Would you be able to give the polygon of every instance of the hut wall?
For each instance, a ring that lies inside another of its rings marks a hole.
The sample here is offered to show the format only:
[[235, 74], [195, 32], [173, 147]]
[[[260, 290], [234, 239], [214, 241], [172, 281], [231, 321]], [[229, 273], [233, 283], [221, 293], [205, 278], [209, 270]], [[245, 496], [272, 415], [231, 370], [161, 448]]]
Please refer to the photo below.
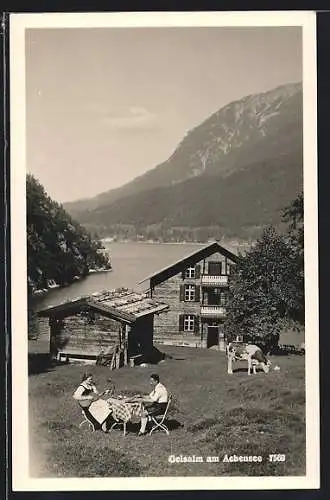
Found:
[[48, 318], [46, 317], [41, 318], [34, 316], [29, 320], [28, 329], [28, 333], [29, 339], [42, 339], [44, 340], [49, 338], [49, 325]]
[[102, 350], [104, 351], [119, 343], [120, 322], [96, 314], [91, 318], [87, 315], [81, 314], [78, 314], [67, 317], [59, 323], [54, 321], [51, 326], [51, 340], [52, 352], [58, 351], [69, 354], [75, 354], [98, 355]]

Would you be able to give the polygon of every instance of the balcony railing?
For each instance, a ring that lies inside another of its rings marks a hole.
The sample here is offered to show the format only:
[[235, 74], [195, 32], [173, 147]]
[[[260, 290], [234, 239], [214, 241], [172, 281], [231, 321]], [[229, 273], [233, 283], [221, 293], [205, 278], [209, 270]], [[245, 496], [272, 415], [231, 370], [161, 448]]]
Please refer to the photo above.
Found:
[[212, 316], [213, 317], [221, 317], [225, 316], [226, 312], [226, 308], [222, 306], [213, 305], [211, 306], [202, 306], [201, 309], [201, 316], [208, 317]]
[[228, 276], [226, 275], [202, 275], [201, 280], [202, 285], [217, 286], [226, 286], [228, 283]]

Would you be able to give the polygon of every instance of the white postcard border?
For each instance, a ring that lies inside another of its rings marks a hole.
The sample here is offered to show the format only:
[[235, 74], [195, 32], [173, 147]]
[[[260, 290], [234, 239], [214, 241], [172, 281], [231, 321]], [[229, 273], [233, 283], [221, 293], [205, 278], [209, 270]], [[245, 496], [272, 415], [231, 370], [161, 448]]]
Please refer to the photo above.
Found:
[[[265, 12], [117, 13], [10, 14], [10, 74], [11, 198], [11, 245], [12, 369], [12, 486], [14, 491], [162, 490], [281, 489], [315, 489], [320, 487], [319, 438], [319, 393], [318, 282], [317, 183], [316, 53], [316, 16], [314, 12], [292, 11]], [[105, 478], [53, 479], [31, 478], [28, 473], [28, 452], [29, 448], [28, 425], [27, 307], [26, 216], [26, 181], [25, 69], [25, 30], [29, 28], [151, 27], [185, 27], [190, 26], [254, 27], [261, 26], [301, 26], [303, 31], [303, 85], [305, 244], [306, 337], [306, 477], [171, 477], [170, 483], [161, 477], [135, 478]]]

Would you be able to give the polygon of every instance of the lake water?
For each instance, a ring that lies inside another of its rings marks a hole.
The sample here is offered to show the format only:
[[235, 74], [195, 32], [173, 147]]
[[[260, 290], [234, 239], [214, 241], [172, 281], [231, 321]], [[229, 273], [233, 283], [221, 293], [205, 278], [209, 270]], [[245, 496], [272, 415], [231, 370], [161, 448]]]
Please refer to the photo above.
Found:
[[[128, 242], [130, 243], [111, 243], [105, 245], [110, 254], [113, 271], [106, 273], [98, 273], [92, 274], [80, 281], [78, 281], [67, 287], [50, 290], [46, 296], [35, 298], [35, 305], [37, 309], [57, 304], [68, 299], [83, 295], [87, 295], [105, 289], [112, 289], [120, 287], [133, 288], [138, 291], [144, 291], [148, 286], [148, 281], [139, 286], [138, 283], [149, 275], [173, 263], [183, 257], [201, 248], [206, 245], [200, 244], [153, 244]], [[304, 339], [304, 333], [288, 332], [289, 337], [284, 339], [281, 343], [294, 344], [300, 344]], [[237, 254], [238, 246], [227, 244], [223, 244], [227, 249]]]
[[67, 287], [50, 290], [46, 296], [36, 298], [36, 304], [38, 308], [57, 304], [65, 300], [79, 296], [86, 295], [105, 289], [111, 289], [122, 287], [133, 288], [138, 291], [142, 291], [148, 287], [148, 281], [141, 285], [136, 285], [142, 280], [151, 274], [170, 264], [192, 252], [201, 248], [206, 245], [200, 244], [159, 244], [137, 243], [132, 242], [126, 243], [119, 243], [107, 243], [105, 246], [109, 252], [113, 270], [110, 272], [92, 274], [82, 280], [76, 282]]

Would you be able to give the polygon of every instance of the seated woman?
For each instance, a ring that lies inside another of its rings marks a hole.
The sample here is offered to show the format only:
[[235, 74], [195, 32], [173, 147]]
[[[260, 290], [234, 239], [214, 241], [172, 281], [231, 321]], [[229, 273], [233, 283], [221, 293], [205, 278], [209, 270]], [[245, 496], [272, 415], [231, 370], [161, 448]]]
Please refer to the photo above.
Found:
[[93, 375], [90, 373], [85, 373], [82, 378], [82, 380], [73, 395], [73, 399], [77, 400], [84, 413], [86, 417], [93, 425], [95, 430], [102, 429], [101, 425], [94, 417], [89, 410], [90, 405], [95, 401], [99, 399], [102, 395], [109, 392], [107, 390], [100, 394], [94, 383], [93, 379]]
[[160, 383], [160, 380], [158, 374], [152, 374], [149, 381], [153, 388], [153, 389], [149, 395], [142, 398], [144, 409], [142, 410], [141, 421], [141, 425], [140, 430], [138, 434], [140, 436], [146, 435], [146, 428], [148, 420], [148, 417], [152, 416], [161, 415], [164, 413], [168, 402], [168, 394], [167, 390], [164, 385]]

